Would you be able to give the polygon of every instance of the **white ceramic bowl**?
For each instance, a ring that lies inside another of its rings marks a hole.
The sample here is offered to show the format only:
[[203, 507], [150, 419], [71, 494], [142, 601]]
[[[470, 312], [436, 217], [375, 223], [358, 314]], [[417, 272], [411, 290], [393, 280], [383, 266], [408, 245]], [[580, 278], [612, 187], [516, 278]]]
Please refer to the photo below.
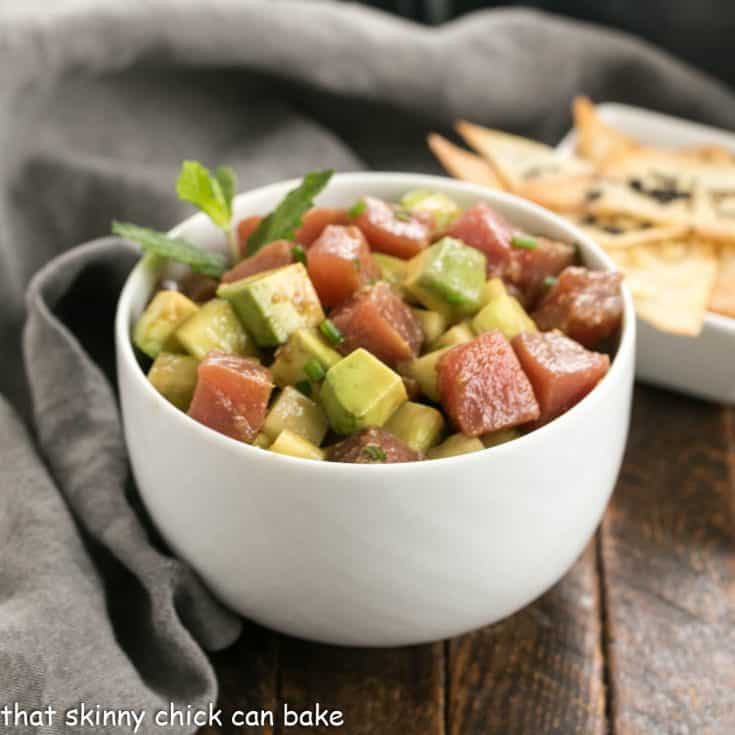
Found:
[[[735, 403], [735, 370], [733, 364], [735, 353], [735, 320], [715, 313], [707, 313], [701, 333], [694, 338], [659, 331], [643, 320], [638, 320], [638, 343], [636, 361], [636, 375], [644, 381], [716, 402]], [[601, 118], [615, 128], [646, 144], [667, 147], [681, 147], [714, 144], [721, 145], [735, 153], [735, 134], [726, 131], [635, 107], [616, 103], [606, 103], [598, 106]], [[556, 148], [561, 152], [569, 155], [576, 146], [576, 134], [572, 129]]]
[[[566, 572], [584, 548], [600, 520], [616, 480], [627, 435], [633, 378], [635, 318], [627, 291], [621, 344], [608, 374], [587, 398], [554, 422], [515, 441], [477, 453], [434, 461], [389, 465], [357, 465], [315, 462], [278, 455], [236, 442], [197, 423], [165, 401], [147, 381], [130, 344], [131, 327], [148, 300], [158, 275], [143, 263], [132, 271], [120, 298], [115, 325], [119, 388], [127, 443], [136, 481], [148, 511], [172, 549], [190, 564], [222, 600], [244, 616], [285, 633], [329, 643], [372, 646], [414, 644], [453, 636], [498, 620], [522, 608], [556, 582]], [[610, 261], [588, 238], [549, 212], [515, 197], [444, 178], [405, 174], [363, 173], [336, 175], [318, 202], [330, 205], [349, 205], [366, 192], [392, 200], [416, 186], [443, 191], [465, 206], [484, 200], [527, 231], [580, 243], [586, 262], [594, 268], [612, 269]], [[295, 183], [287, 181], [238, 196], [235, 215], [268, 212]], [[204, 245], [220, 242], [222, 236], [199, 214], [173, 231]]]

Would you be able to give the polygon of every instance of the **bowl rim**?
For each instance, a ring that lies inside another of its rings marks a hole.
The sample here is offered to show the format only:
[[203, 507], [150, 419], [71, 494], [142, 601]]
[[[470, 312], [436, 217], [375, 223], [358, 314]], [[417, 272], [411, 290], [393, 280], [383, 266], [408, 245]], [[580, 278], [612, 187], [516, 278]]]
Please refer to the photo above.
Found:
[[[623, 320], [618, 347], [607, 373], [591, 392], [569, 410], [549, 423], [511, 441], [479, 451], [435, 460], [400, 463], [369, 464], [322, 462], [265, 451], [222, 434], [198, 422], [170, 403], [150, 384], [134, 353], [129, 326], [131, 319], [131, 302], [136, 291], [135, 282], [145, 265], [142, 257], [127, 276], [118, 300], [114, 327], [117, 357], [129, 366], [135, 389], [147, 393], [174, 422], [179, 422], [182, 431], [193, 431], [203, 441], [244, 460], [298, 463], [300, 471], [322, 472], [326, 465], [331, 475], [373, 472], [377, 480], [384, 473], [397, 474], [427, 470], [440, 462], [444, 466], [486, 461], [491, 451], [495, 456], [505, 452], [533, 449], [536, 443], [543, 442], [555, 431], [559, 431], [584, 411], [593, 411], [624, 379], [623, 373], [628, 370], [632, 381], [634, 359], [636, 320], [631, 294], [623, 281]], [[542, 207], [512, 194], [442, 176], [405, 172], [370, 171], [335, 173], [328, 185], [364, 183], [368, 196], [370, 187], [388, 183], [405, 185], [407, 191], [412, 188], [437, 188], [476, 198], [491, 205], [497, 203], [504, 204], [540, 221], [541, 225], [550, 224], [568, 233], [570, 241], [581, 244], [583, 250], [591, 253], [605, 266], [600, 270], [615, 271], [614, 263], [604, 251], [574, 225]], [[239, 202], [255, 194], [263, 195], [297, 186], [302, 179], [293, 178], [238, 193], [232, 208], [236, 210]], [[199, 212], [182, 221], [169, 231], [172, 236], [180, 236], [195, 223], [207, 220], [206, 214]]]

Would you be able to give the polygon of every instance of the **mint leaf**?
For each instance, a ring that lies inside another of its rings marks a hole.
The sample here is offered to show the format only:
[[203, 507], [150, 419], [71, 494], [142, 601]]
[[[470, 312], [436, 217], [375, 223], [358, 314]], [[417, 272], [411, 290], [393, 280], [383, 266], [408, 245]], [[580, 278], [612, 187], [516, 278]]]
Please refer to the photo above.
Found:
[[112, 226], [112, 232], [120, 237], [140, 244], [143, 250], [184, 264], [190, 267], [194, 272], [218, 278], [227, 270], [226, 258], [221, 254], [208, 251], [184, 239], [171, 237], [155, 230], [128, 223], [113, 221]]
[[230, 167], [217, 167], [214, 177], [207, 168], [197, 161], [188, 160], [183, 162], [177, 183], [177, 193], [180, 198], [191, 203], [209, 216], [212, 221], [221, 229], [228, 233], [231, 231], [232, 201], [236, 184], [235, 172]]
[[219, 184], [226, 203], [229, 215], [230, 221], [233, 213], [233, 201], [237, 188], [237, 175], [233, 168], [229, 166], [218, 166], [215, 170], [215, 178]]
[[248, 240], [247, 245], [248, 255], [253, 255], [263, 246], [276, 240], [293, 240], [297, 228], [301, 225], [303, 216], [307, 211], [313, 207], [313, 200], [324, 188], [333, 174], [333, 169], [322, 171], [315, 171], [306, 174], [299, 186], [287, 193], [285, 197], [269, 215], [263, 219]]

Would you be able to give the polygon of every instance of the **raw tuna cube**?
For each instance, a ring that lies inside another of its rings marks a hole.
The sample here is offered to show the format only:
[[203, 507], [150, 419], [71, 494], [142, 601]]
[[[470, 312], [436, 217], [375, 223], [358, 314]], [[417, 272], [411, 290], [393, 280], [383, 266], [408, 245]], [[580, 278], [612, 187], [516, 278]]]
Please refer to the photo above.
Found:
[[177, 284], [179, 290], [185, 295], [193, 301], [197, 303], [204, 303], [215, 297], [218, 282], [215, 278], [192, 272], [183, 277]]
[[412, 311], [387, 282], [380, 281], [372, 286], [360, 290], [348, 301], [333, 311], [329, 317], [345, 338], [337, 349], [343, 354], [348, 354], [361, 347], [372, 353], [382, 361], [391, 366], [413, 358], [418, 354], [423, 338], [421, 327]]
[[426, 212], [412, 213], [374, 197], [363, 197], [364, 209], [355, 219], [355, 224], [361, 229], [372, 249], [401, 258], [407, 259], [412, 257], [429, 245], [434, 223], [432, 214]]
[[510, 258], [511, 243], [514, 232], [512, 225], [503, 217], [484, 203], [478, 203], [464, 212], [461, 216], [449, 229], [447, 234], [462, 241], [466, 244], [479, 250], [486, 255], [487, 276], [503, 275]]
[[354, 434], [329, 449], [328, 456], [329, 461], [348, 463], [374, 463], [379, 464], [408, 462], [422, 459], [421, 454], [387, 431], [377, 428], [369, 428]]
[[590, 351], [558, 331], [542, 333], [523, 333], [514, 338], [512, 344], [522, 366], [532, 385], [541, 413], [537, 423], [541, 425], [550, 421], [565, 412], [577, 403], [593, 389], [608, 370], [610, 361], [607, 355]]
[[244, 219], [239, 222], [237, 231], [238, 243], [241, 257], [247, 257], [247, 241], [263, 219], [260, 215], [254, 215]]
[[465, 435], [473, 437], [536, 420], [541, 413], [531, 386], [508, 340], [498, 331], [485, 333], [473, 340], [450, 349], [440, 359], [437, 366], [438, 388], [442, 405], [458, 430]]
[[508, 282], [517, 288], [522, 297], [521, 302], [527, 307], [533, 307], [544, 293], [545, 289], [544, 283], [546, 278], [550, 276], [556, 276], [563, 270], [574, 263], [575, 257], [575, 250], [572, 245], [539, 237], [535, 238], [538, 246], [534, 249], [512, 248], [510, 258], [505, 277]]
[[288, 265], [293, 262], [293, 243], [283, 240], [279, 240], [268, 244], [263, 247], [255, 254], [244, 259], [230, 270], [223, 274], [221, 281], [225, 283], [230, 283], [258, 273]]
[[199, 365], [197, 385], [188, 412], [191, 417], [203, 424], [234, 439], [250, 443], [255, 439], [265, 421], [268, 402], [273, 385], [270, 371], [253, 358], [211, 351]]
[[539, 307], [531, 315], [541, 330], [559, 329], [585, 347], [592, 347], [601, 340], [611, 335], [619, 328], [622, 318], [623, 305], [620, 287], [622, 276], [617, 273], [593, 271], [580, 267], [568, 267], [561, 273], [557, 282], [542, 301]]
[[362, 286], [380, 277], [380, 270], [373, 261], [369, 247], [361, 231], [355, 226], [328, 225], [309, 249], [307, 259], [308, 272], [323, 305], [331, 307], [344, 301]]
[[295, 238], [296, 242], [308, 247], [320, 236], [328, 225], [349, 225], [349, 219], [345, 210], [343, 209], [320, 207], [315, 207], [310, 210], [304, 215], [301, 227], [296, 231]]

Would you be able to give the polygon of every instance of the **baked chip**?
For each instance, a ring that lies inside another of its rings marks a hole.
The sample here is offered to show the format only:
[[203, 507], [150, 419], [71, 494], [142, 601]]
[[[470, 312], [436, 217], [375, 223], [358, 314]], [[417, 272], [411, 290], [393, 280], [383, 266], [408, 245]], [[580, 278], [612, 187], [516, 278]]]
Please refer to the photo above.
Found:
[[481, 157], [457, 146], [437, 133], [430, 133], [427, 138], [427, 144], [440, 163], [449, 174], [458, 179], [496, 189], [504, 188], [499, 178], [490, 165]]
[[601, 164], [613, 157], [619, 156], [639, 148], [639, 144], [631, 138], [609, 126], [601, 119], [594, 104], [586, 97], [576, 97], [573, 103], [573, 112], [574, 124], [577, 134], [576, 154], [597, 164]]
[[636, 247], [610, 251], [610, 255], [624, 276], [634, 300], [638, 316], [660, 330], [687, 336], [696, 336], [701, 330], [710, 301], [717, 276], [718, 260], [715, 245], [697, 240], [681, 240], [648, 244]]
[[593, 170], [589, 163], [572, 157], [561, 156], [552, 148], [547, 145], [464, 121], [457, 121], [456, 128], [458, 132], [468, 144], [489, 162], [506, 188], [517, 193], [529, 179], [535, 179], [551, 176], [574, 176], [592, 174]]
[[720, 250], [719, 268], [710, 304], [711, 311], [727, 316], [735, 318], [735, 245], [723, 245]]
[[634, 247], [650, 243], [679, 239], [687, 235], [688, 225], [658, 225], [624, 216], [596, 217], [590, 213], [575, 217], [569, 217], [570, 221], [585, 232], [604, 249], [609, 250]]

